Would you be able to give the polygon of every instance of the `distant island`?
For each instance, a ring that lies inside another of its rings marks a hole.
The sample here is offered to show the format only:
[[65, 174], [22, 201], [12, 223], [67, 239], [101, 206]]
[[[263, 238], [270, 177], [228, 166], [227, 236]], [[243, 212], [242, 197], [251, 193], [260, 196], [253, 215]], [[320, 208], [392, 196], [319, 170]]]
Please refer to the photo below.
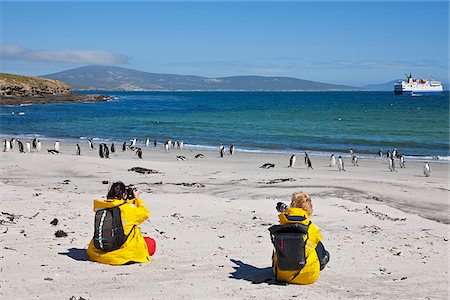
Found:
[[109, 100], [109, 96], [99, 95], [85, 95], [72, 93], [70, 86], [67, 84], [57, 80], [28, 76], [0, 73], [0, 105], [38, 104], [74, 102], [96, 102]]
[[78, 68], [40, 76], [46, 78], [59, 80], [70, 85], [73, 90], [92, 91], [98, 90], [103, 91], [354, 91], [363, 90], [362, 88], [318, 82], [289, 77], [240, 76], [209, 78], [200, 76], [150, 73], [126, 68], [111, 66], [103, 66], [91, 65]]

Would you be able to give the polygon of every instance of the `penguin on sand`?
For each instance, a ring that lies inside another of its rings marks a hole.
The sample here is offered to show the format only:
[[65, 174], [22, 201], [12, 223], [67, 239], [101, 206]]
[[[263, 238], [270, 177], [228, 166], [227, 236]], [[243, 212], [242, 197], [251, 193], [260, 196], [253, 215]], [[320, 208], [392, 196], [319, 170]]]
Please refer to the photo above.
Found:
[[352, 159], [352, 164], [355, 166], [359, 166], [358, 161], [358, 160], [357, 156], [353, 154], [352, 158], [351, 161]]
[[105, 144], [103, 144], [104, 158], [110, 159], [109, 158], [109, 156], [110, 152], [108, 146]]
[[41, 151], [42, 145], [40, 141], [38, 139], [36, 143], [36, 148], [37, 152], [40, 152]]
[[344, 166], [344, 162], [341, 156], [339, 156], [338, 159], [338, 170], [341, 171], [345, 171]]
[[405, 168], [405, 160], [403, 155], [400, 155], [399, 158], [400, 162], [399, 165], [400, 163], [400, 168]]
[[19, 151], [20, 153], [24, 153], [24, 147], [22, 142], [18, 140], [17, 143], [18, 143]]
[[395, 163], [394, 158], [392, 155], [389, 159], [388, 157], [388, 163], [389, 163], [388, 165], [389, 171], [394, 172], [395, 172]]
[[233, 155], [235, 150], [235, 148], [234, 144], [231, 144], [230, 149], [229, 147], [229, 151], [230, 155]]
[[311, 161], [307, 153], [305, 151], [305, 165], [306, 163], [308, 170], [309, 168], [313, 169]]
[[149, 147], [150, 143], [149, 137], [148, 139], [147, 137], [145, 144], [146, 147]]
[[111, 149], [111, 153], [115, 153], [115, 146], [114, 142], [112, 142]]
[[336, 159], [334, 154], [333, 153], [330, 157], [330, 167], [335, 167], [336, 165]]
[[426, 177], [430, 177], [432, 172], [430, 165], [426, 162], [424, 165], [423, 172]]
[[294, 153], [290, 158], [289, 166], [287, 167], [293, 168], [295, 164], [296, 159], [296, 155]]
[[126, 140], [122, 145], [122, 152], [125, 152], [126, 150], [127, 145], [126, 144]]
[[94, 146], [92, 140], [93, 139], [88, 139], [89, 148], [92, 150], [94, 150]]
[[220, 157], [224, 157], [225, 153], [225, 148], [222, 144], [219, 149], [220, 151]]
[[138, 157], [138, 158], [142, 159], [143, 158], [142, 155], [142, 149], [141, 148], [137, 148], [136, 153], [136, 154]]
[[76, 155], [81, 155], [81, 150], [79, 144], [76, 144]]
[[103, 145], [101, 142], [99, 145], [99, 151], [98, 153], [100, 158], [104, 158], [104, 154]]
[[31, 152], [31, 145], [29, 141], [26, 141], [26, 152]]
[[54, 150], [59, 152], [60, 150], [60, 148], [59, 141], [55, 141], [54, 144]]

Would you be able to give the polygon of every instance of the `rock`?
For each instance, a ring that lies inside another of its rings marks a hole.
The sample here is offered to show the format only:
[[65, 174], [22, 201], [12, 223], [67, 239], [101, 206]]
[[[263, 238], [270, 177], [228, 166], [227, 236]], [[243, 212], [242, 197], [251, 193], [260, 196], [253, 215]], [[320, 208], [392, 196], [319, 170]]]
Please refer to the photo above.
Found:
[[59, 230], [55, 232], [55, 237], [59, 238], [62, 237], [66, 237], [68, 236], [67, 233], [62, 230]]

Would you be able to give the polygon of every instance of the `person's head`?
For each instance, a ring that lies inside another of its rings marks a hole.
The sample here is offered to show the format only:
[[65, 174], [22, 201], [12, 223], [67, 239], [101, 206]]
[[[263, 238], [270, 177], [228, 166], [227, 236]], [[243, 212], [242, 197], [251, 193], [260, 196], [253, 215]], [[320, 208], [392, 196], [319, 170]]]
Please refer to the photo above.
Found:
[[310, 196], [307, 194], [303, 192], [296, 192], [292, 194], [290, 207], [301, 208], [310, 216], [312, 215], [313, 209]]
[[107, 195], [107, 199], [117, 199], [121, 200], [122, 199], [126, 199], [126, 187], [124, 183], [120, 181], [113, 183]]

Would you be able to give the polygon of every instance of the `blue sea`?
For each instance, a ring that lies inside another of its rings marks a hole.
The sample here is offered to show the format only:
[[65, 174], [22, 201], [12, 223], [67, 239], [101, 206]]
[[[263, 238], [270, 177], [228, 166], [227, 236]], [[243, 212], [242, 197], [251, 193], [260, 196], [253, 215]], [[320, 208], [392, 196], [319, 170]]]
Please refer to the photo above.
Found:
[[412, 157], [438, 157], [444, 160], [449, 159], [449, 93], [416, 97], [395, 95], [391, 92], [101, 92], [113, 97], [113, 101], [94, 103], [75, 103], [17, 106], [0, 106], [1, 121], [0, 135], [26, 138], [55, 139], [76, 141], [90, 139], [124, 142], [135, 136], [142, 144], [146, 138], [161, 141], [182, 139], [187, 147], [211, 148], [216, 149], [220, 143], [227, 145], [234, 143], [238, 150], [292, 153], [306, 151], [319, 154], [347, 153], [351, 147], [357, 153], [369, 156], [375, 155], [381, 147], [383, 152], [396, 147], [401, 154]]

